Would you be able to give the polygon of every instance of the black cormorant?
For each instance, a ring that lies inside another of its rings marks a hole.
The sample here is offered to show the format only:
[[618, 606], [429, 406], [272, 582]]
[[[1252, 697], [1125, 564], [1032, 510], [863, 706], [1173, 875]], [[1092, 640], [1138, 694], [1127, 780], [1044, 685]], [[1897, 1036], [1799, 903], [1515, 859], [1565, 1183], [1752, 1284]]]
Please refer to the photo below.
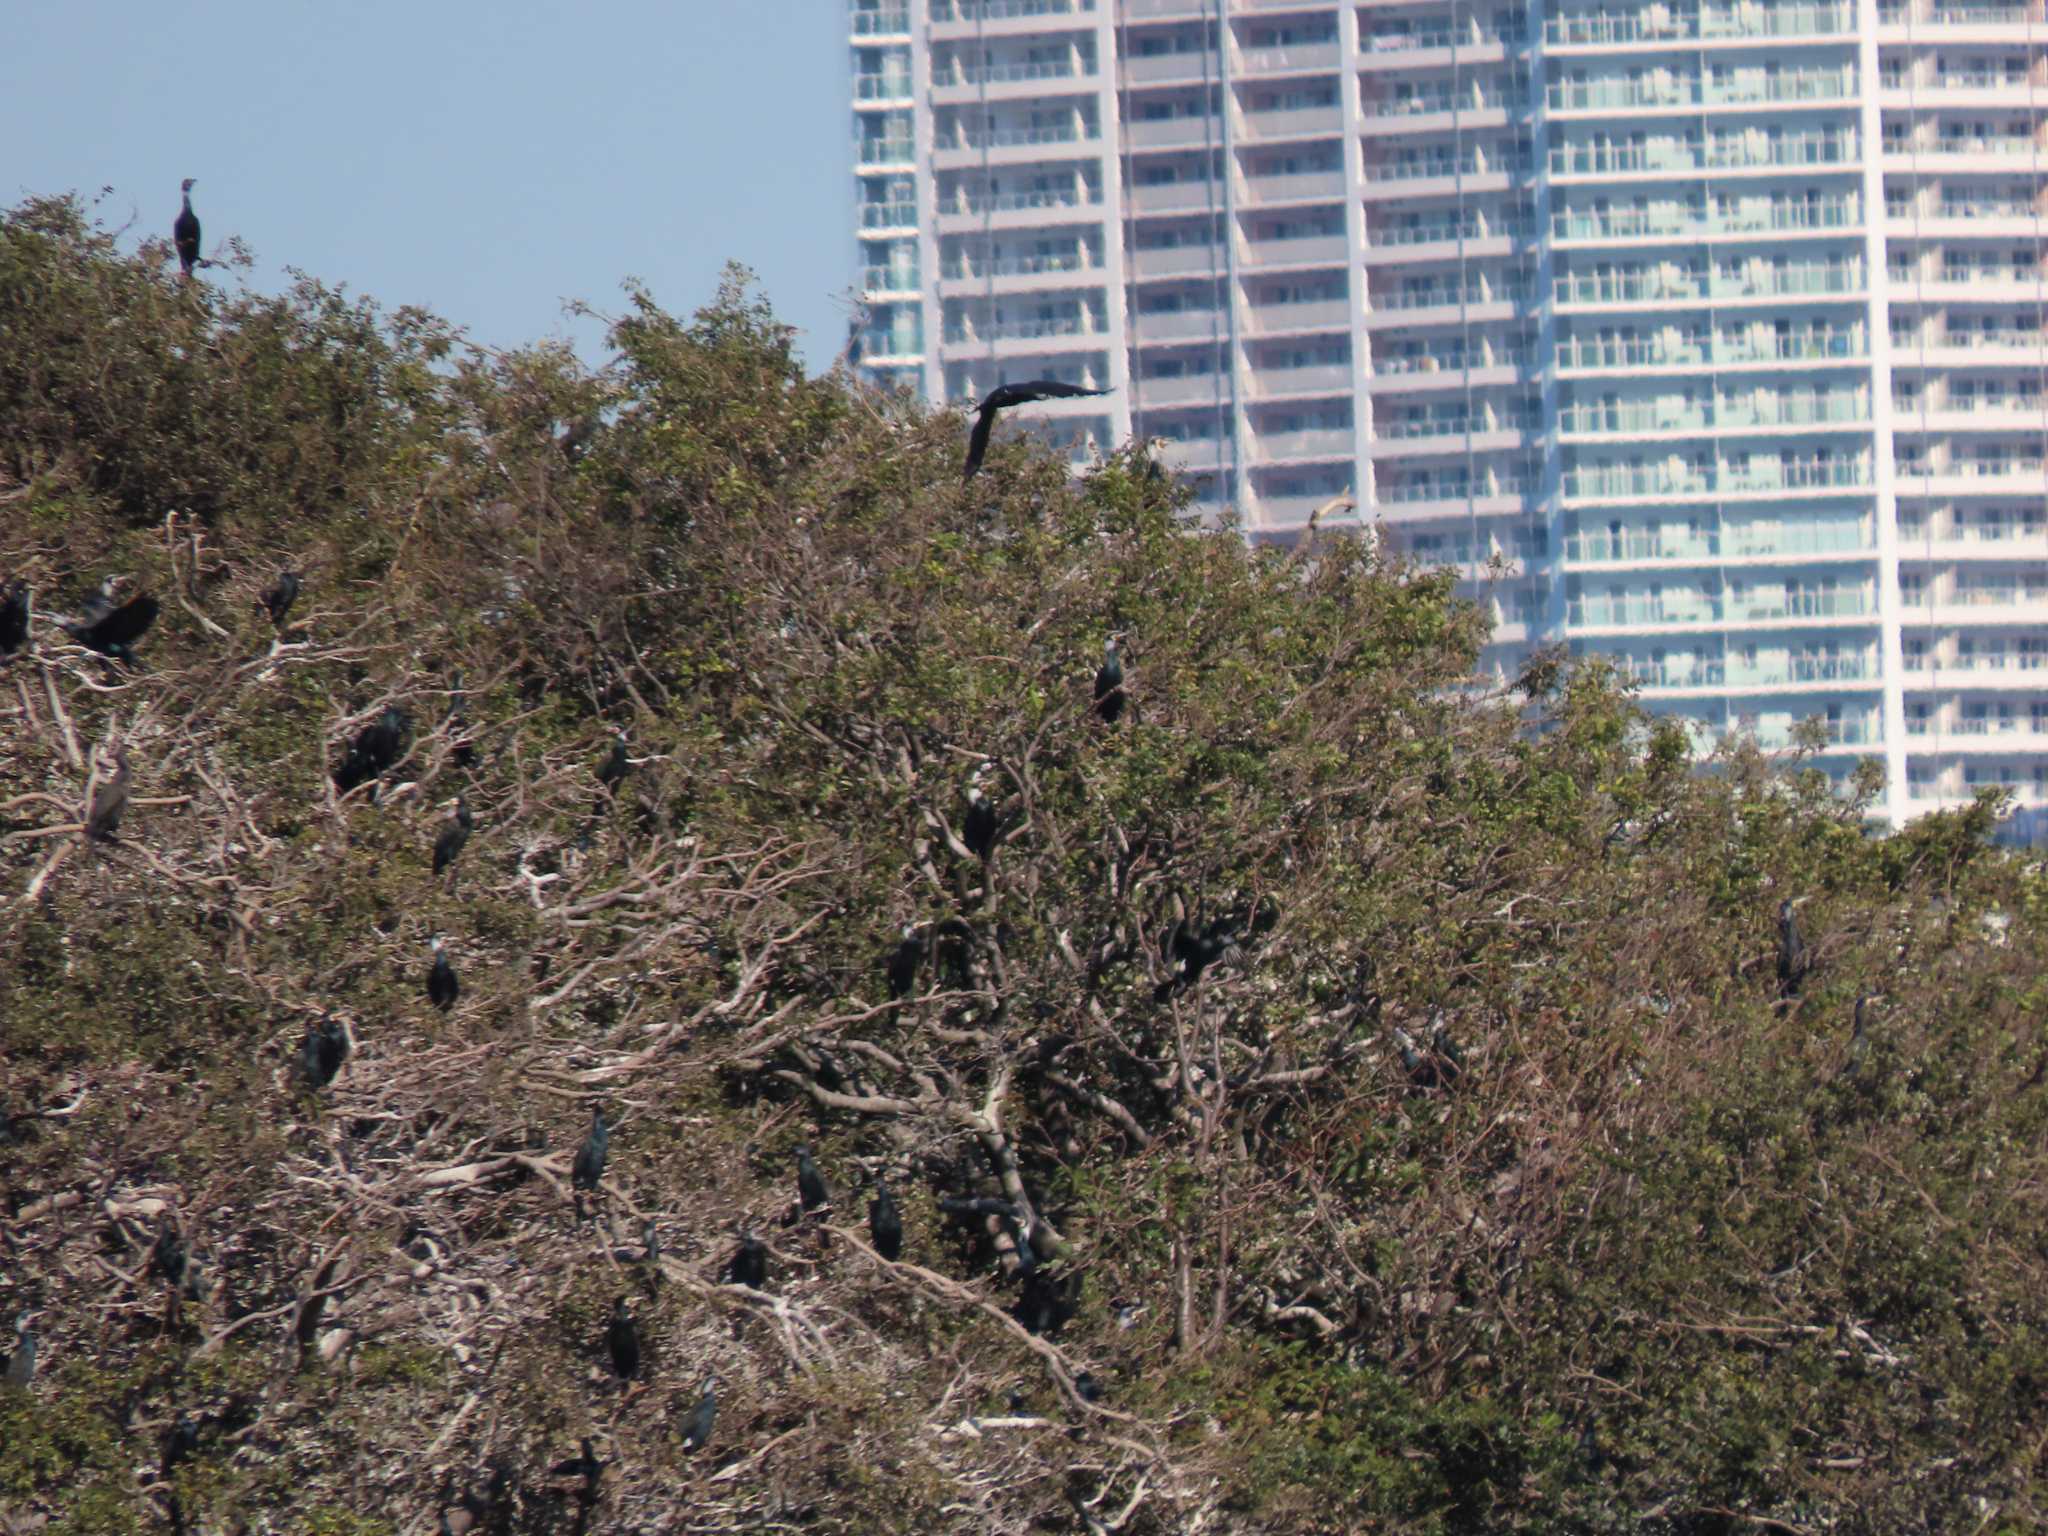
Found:
[[95, 841], [109, 841], [116, 832], [129, 797], [130, 775], [125, 747], [118, 746], [113, 750], [114, 772], [96, 787], [91, 797], [84, 823], [86, 836]]
[[607, 794], [615, 793], [618, 786], [628, 774], [632, 766], [628, 755], [626, 734], [621, 730], [615, 734], [612, 749], [597, 770], [597, 778]]
[[170, 1481], [178, 1464], [196, 1452], [199, 1441], [198, 1427], [185, 1412], [180, 1412], [177, 1419], [164, 1436], [161, 1447], [160, 1476], [163, 1481]]
[[556, 1463], [550, 1470], [551, 1475], [558, 1478], [577, 1477], [583, 1480], [578, 1495], [580, 1502], [589, 1503], [596, 1499], [604, 1464], [595, 1454], [592, 1440], [586, 1437], [581, 1440], [580, 1455]]
[[31, 595], [27, 582], [16, 579], [0, 589], [0, 656], [12, 654], [25, 646], [29, 636], [31, 609]]
[[623, 1380], [630, 1380], [638, 1373], [641, 1362], [641, 1339], [637, 1323], [631, 1312], [629, 1299], [622, 1295], [616, 1301], [611, 1320], [606, 1332], [606, 1344], [615, 1373]]
[[391, 705], [355, 736], [333, 776], [337, 787], [344, 793], [380, 776], [395, 764], [403, 752], [410, 727], [410, 717], [401, 709]]
[[900, 1211], [884, 1180], [878, 1177], [876, 1187], [876, 1196], [868, 1210], [869, 1226], [875, 1249], [882, 1257], [892, 1262], [900, 1259], [903, 1243], [903, 1229]]
[[917, 971], [925, 953], [925, 942], [912, 925], [904, 925], [900, 942], [891, 949], [885, 963], [885, 976], [890, 997], [898, 1000], [907, 998], [915, 987]]
[[196, 266], [203, 264], [200, 254], [201, 240], [201, 224], [191, 205], [190, 192], [197, 178], [184, 178], [181, 186], [182, 208], [173, 225], [174, 242], [184, 278], [190, 279]]
[[999, 824], [997, 808], [978, 786], [971, 786], [968, 793], [968, 807], [962, 826], [962, 842], [974, 856], [984, 861], [989, 858], [995, 845]]
[[728, 1264], [728, 1281], [756, 1290], [765, 1290], [767, 1278], [767, 1253], [765, 1245], [753, 1234], [742, 1234], [741, 1242]]
[[707, 1444], [713, 1432], [716, 1414], [716, 1378], [706, 1378], [700, 1399], [685, 1424], [682, 1446], [685, 1450], [698, 1451]]
[[438, 875], [448, 868], [460, 854], [469, 838], [473, 825], [473, 818], [463, 798], [458, 796], [453, 814], [443, 825], [434, 845], [433, 856], [433, 872]]
[[1104, 643], [1104, 659], [1095, 676], [1093, 689], [1094, 711], [1105, 724], [1112, 724], [1119, 718], [1125, 703], [1124, 672], [1116, 636], [1109, 636]]
[[807, 1144], [798, 1144], [795, 1151], [798, 1173], [798, 1186], [801, 1209], [808, 1214], [832, 1203], [831, 1191], [816, 1165]]
[[996, 416], [1000, 411], [1018, 405], [1051, 399], [1106, 395], [1108, 390], [1087, 388], [1053, 380], [1037, 380], [1020, 383], [999, 385], [982, 400], [977, 408], [977, 418], [971, 433], [962, 481], [972, 479], [981, 466]]
[[445, 1012], [451, 1010], [459, 995], [460, 986], [453, 968], [447, 956], [444, 940], [438, 934], [430, 941], [434, 958], [427, 982], [428, 996], [433, 1005]]
[[317, 1023], [309, 1022], [301, 1053], [300, 1068], [302, 1077], [308, 1086], [315, 1090], [325, 1087], [337, 1074], [349, 1051], [348, 1037], [343, 1027], [330, 1014]]
[[1778, 915], [1779, 934], [1778, 973], [1782, 998], [1790, 999], [1798, 996], [1810, 966], [1810, 954], [1797, 924], [1795, 907], [1806, 898], [1786, 898], [1779, 904]]
[[600, 1108], [593, 1108], [591, 1129], [576, 1153], [572, 1168], [572, 1184], [578, 1190], [594, 1190], [602, 1177], [608, 1153], [609, 1132]]
[[1155, 989], [1155, 1001], [1165, 1001], [1180, 986], [1193, 986], [1206, 968], [1227, 953], [1236, 940], [1228, 919], [1219, 918], [1209, 925], [1206, 932], [1200, 932], [1184, 917], [1175, 922], [1162, 944], [1162, 949], [1169, 964], [1169, 977]]
[[1085, 1402], [1094, 1403], [1100, 1400], [1103, 1394], [1102, 1388], [1090, 1372], [1084, 1370], [1077, 1373], [1073, 1379], [1075, 1391]]
[[5, 1383], [10, 1386], [25, 1389], [31, 1385], [37, 1364], [37, 1341], [29, 1326], [35, 1314], [24, 1310], [16, 1318], [16, 1344], [9, 1357], [4, 1377]]
[[291, 609], [299, 596], [302, 578], [298, 572], [282, 570], [261, 595], [261, 601], [275, 627], [282, 630]]
[[175, 1224], [167, 1216], [162, 1222], [151, 1252], [148, 1271], [151, 1275], [162, 1278], [172, 1289], [179, 1289], [185, 1280], [188, 1262], [186, 1251]]
[[140, 594], [117, 606], [112, 603], [108, 590], [103, 588], [89, 603], [86, 613], [75, 619], [58, 619], [59, 624], [81, 645], [114, 659], [133, 660], [133, 645], [153, 624], [160, 610], [159, 601], [149, 594]]

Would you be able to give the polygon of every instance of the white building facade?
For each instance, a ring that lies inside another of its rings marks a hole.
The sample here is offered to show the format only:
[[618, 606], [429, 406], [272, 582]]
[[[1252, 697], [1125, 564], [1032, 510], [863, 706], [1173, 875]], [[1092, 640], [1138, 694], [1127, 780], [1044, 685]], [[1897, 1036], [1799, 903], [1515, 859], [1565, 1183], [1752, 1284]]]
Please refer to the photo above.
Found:
[[1133, 435], [1163, 440], [1212, 513], [1234, 506], [1252, 538], [1288, 539], [1330, 498], [1348, 493], [1399, 549], [1460, 568], [1497, 622], [1487, 666], [1507, 674], [1539, 642], [1609, 655], [1641, 680], [1647, 706], [1689, 720], [1703, 741], [1737, 730], [1781, 746], [1801, 719], [1825, 722], [1821, 765], [1844, 779], [1862, 756], [1884, 761], [1886, 820], [1963, 802], [1986, 783], [2015, 787], [2025, 836], [2048, 815], [2048, 29], [2041, 8], [1952, 0], [1699, 4], [1588, 0], [1525, 9], [1506, 0], [855, 0], [850, 18], [865, 371], [936, 400], [971, 401], [1002, 380], [1055, 377], [1115, 392], [1036, 409], [1079, 462]]

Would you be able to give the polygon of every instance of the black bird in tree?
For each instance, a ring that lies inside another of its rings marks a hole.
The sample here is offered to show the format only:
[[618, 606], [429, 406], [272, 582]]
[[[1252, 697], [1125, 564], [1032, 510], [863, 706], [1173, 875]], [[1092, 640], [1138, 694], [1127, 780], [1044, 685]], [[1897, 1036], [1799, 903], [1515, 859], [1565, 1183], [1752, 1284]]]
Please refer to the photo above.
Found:
[[890, 997], [897, 1000], [907, 998], [915, 987], [917, 972], [924, 956], [926, 945], [924, 939], [918, 935], [914, 926], [905, 924], [900, 942], [891, 949], [885, 963], [885, 976]]
[[113, 751], [114, 771], [95, 788], [88, 806], [84, 824], [86, 836], [95, 841], [110, 841], [118, 827], [129, 798], [130, 774], [125, 747], [117, 746]]
[[1052, 399], [1107, 395], [1108, 390], [1087, 388], [1053, 380], [1037, 380], [1020, 383], [999, 385], [982, 400], [977, 408], [977, 418], [971, 433], [962, 481], [971, 480], [981, 467], [996, 416], [1000, 411], [1018, 405]]
[[606, 1332], [606, 1344], [615, 1373], [623, 1380], [630, 1380], [638, 1373], [641, 1363], [641, 1338], [637, 1323], [631, 1312], [629, 1299], [622, 1295], [616, 1300], [611, 1320]]
[[184, 278], [190, 279], [195, 268], [206, 264], [200, 255], [201, 239], [201, 224], [191, 205], [190, 191], [196, 183], [196, 178], [187, 177], [181, 183], [182, 208], [173, 225], [174, 242]]
[[807, 1215], [832, 1204], [831, 1191], [815, 1163], [807, 1144], [798, 1144], [795, 1151], [798, 1173], [798, 1187], [801, 1210]]
[[0, 656], [11, 655], [26, 645], [29, 635], [31, 612], [31, 594], [27, 582], [17, 579], [0, 589]]
[[1779, 942], [1778, 957], [1778, 974], [1781, 997], [1789, 1000], [1798, 996], [1811, 964], [1811, 956], [1797, 923], [1795, 907], [1807, 898], [1782, 899], [1778, 909]]
[[1208, 967], [1226, 954], [1236, 941], [1228, 918], [1220, 918], [1209, 924], [1206, 932], [1199, 931], [1184, 917], [1177, 919], [1162, 945], [1164, 955], [1169, 963], [1169, 976], [1155, 990], [1155, 1001], [1163, 1002], [1182, 986], [1193, 986]]
[[1844, 1076], [1852, 1078], [1860, 1076], [1867, 1065], [1871, 1047], [1868, 1033], [1869, 1011], [1871, 1003], [1883, 1000], [1880, 994], [1865, 993], [1858, 997], [1854, 1006], [1852, 1034], [1848, 1045], [1847, 1058], [1843, 1071]]
[[186, 1277], [188, 1263], [186, 1251], [175, 1224], [166, 1216], [161, 1223], [158, 1235], [152, 1247], [148, 1269], [149, 1275], [163, 1279], [172, 1290], [181, 1288]]
[[185, 1412], [180, 1412], [175, 1422], [164, 1436], [161, 1447], [160, 1478], [166, 1482], [171, 1480], [177, 1466], [196, 1452], [199, 1441], [198, 1427]]
[[111, 595], [118, 581], [110, 578], [89, 600], [84, 613], [76, 618], [57, 618], [57, 622], [80, 644], [112, 659], [133, 661], [133, 645], [154, 623], [160, 610], [158, 600], [147, 594], [140, 594], [119, 605], [113, 603]]
[[300, 593], [302, 578], [298, 572], [282, 570], [261, 595], [261, 602], [275, 627], [281, 631], [284, 627], [289, 613]]
[[354, 737], [333, 776], [337, 788], [344, 793], [379, 777], [393, 766], [403, 753], [411, 723], [406, 711], [391, 705]]
[[340, 1023], [329, 1014], [317, 1023], [309, 1022], [301, 1053], [300, 1066], [301, 1075], [308, 1087], [316, 1091], [324, 1087], [335, 1078], [350, 1050], [347, 1033]]
[[727, 1270], [730, 1283], [742, 1285], [754, 1290], [765, 1290], [767, 1278], [767, 1253], [765, 1245], [751, 1233], [743, 1233], [740, 1244], [730, 1260]]
[[430, 942], [434, 958], [427, 981], [428, 996], [433, 1005], [444, 1012], [451, 1010], [459, 996], [460, 988], [456, 975], [447, 955], [444, 940], [436, 934]]
[[869, 1226], [875, 1249], [882, 1257], [892, 1262], [900, 1258], [903, 1245], [903, 1227], [900, 1211], [884, 1180], [878, 1176], [876, 1187], [876, 1197], [869, 1207], [868, 1216]]
[[452, 816], [443, 824], [435, 843], [433, 853], [433, 871], [437, 876], [451, 866], [466, 845], [473, 827], [473, 818], [463, 798], [458, 795]]
[[999, 827], [999, 819], [996, 807], [978, 785], [968, 788], [968, 807], [962, 826], [962, 842], [975, 857], [985, 862], [990, 858], [995, 845]]
[[693, 1451], [701, 1449], [708, 1443], [714, 1430], [717, 1404], [716, 1399], [716, 1377], [706, 1379], [700, 1399], [685, 1424], [682, 1446], [686, 1450]]
[[36, 1368], [38, 1348], [37, 1341], [30, 1329], [34, 1314], [24, 1310], [16, 1318], [16, 1344], [8, 1360], [4, 1380], [8, 1386], [25, 1389], [31, 1385]]
[[1124, 672], [1117, 638], [1112, 635], [1104, 641], [1104, 659], [1095, 676], [1093, 692], [1095, 714], [1106, 724], [1115, 724], [1125, 705]]
[[1103, 1395], [1103, 1390], [1090, 1371], [1082, 1370], [1073, 1377], [1074, 1390], [1084, 1401], [1092, 1404], [1099, 1401]]
[[626, 734], [621, 730], [615, 734], [611, 751], [597, 770], [597, 778], [607, 794], [615, 794], [619, 785], [629, 773], [632, 766], [628, 755]]
[[603, 1174], [608, 1154], [609, 1130], [605, 1123], [601, 1109], [593, 1108], [591, 1128], [576, 1154], [572, 1168], [572, 1186], [579, 1190], [595, 1190]]

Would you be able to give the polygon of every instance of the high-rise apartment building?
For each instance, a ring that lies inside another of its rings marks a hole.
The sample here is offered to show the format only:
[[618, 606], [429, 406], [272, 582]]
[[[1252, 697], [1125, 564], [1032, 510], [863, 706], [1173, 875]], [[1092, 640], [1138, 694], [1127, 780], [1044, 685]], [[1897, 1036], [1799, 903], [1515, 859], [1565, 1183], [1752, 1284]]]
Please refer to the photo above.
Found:
[[2039, 0], [1845, 0], [1841, 3], [1421, 0], [854, 0], [850, 18], [866, 369], [936, 400], [969, 401], [1004, 379], [1056, 377], [1116, 391], [1037, 410], [1080, 460], [1129, 436], [1165, 440], [1211, 512], [1234, 506], [1252, 538], [1291, 538], [1316, 506], [1348, 491], [1398, 548], [1462, 569], [1498, 623], [1488, 665], [1505, 672], [1536, 642], [1608, 654], [1641, 680], [1649, 707], [1688, 719], [1705, 740], [1739, 728], [1774, 746], [1809, 716], [1826, 722], [1822, 765], [1842, 777], [1867, 754], [1884, 760], [1891, 822], [2004, 782], [2039, 825], [2048, 804], [2048, 244], [2048, 29]]

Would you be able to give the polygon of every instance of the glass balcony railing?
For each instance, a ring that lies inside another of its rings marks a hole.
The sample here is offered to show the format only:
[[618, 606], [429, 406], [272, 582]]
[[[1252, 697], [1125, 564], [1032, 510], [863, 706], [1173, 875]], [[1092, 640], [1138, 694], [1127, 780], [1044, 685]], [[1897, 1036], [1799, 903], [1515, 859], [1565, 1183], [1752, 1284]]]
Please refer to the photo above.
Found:
[[1697, 40], [1724, 37], [1833, 35], [1854, 29], [1854, 5], [1776, 4], [1682, 9], [1661, 6], [1635, 11], [1621, 11], [1552, 17], [1545, 24], [1545, 40], [1553, 44], [1578, 45]]
[[1571, 625], [1590, 627], [1670, 626], [1718, 622], [1722, 616], [1722, 605], [1717, 598], [1676, 594], [1658, 596], [1574, 598], [1567, 604], [1567, 620]]
[[861, 100], [909, 98], [912, 94], [911, 76], [905, 74], [857, 74], [854, 78], [854, 99]]
[[942, 151], [974, 150], [1083, 142], [1097, 139], [1100, 131], [1095, 123], [1035, 125], [992, 129], [973, 132], [958, 132], [935, 143], [935, 149]]
[[913, 164], [916, 158], [914, 139], [882, 139], [862, 140], [857, 150], [858, 164]]
[[1088, 315], [1065, 315], [980, 327], [956, 322], [945, 327], [944, 338], [948, 343], [962, 343], [1050, 338], [1100, 334], [1106, 327]]
[[1592, 111], [1843, 99], [1855, 95], [1855, 68], [1845, 66], [1834, 69], [1793, 70], [1780, 72], [1740, 71], [1725, 78], [1661, 71], [1652, 76], [1550, 83], [1546, 99], [1552, 111]]
[[1754, 269], [1706, 273], [1695, 270], [1648, 268], [1620, 269], [1609, 273], [1569, 274], [1556, 280], [1554, 292], [1559, 303], [1584, 304], [1644, 302], [1706, 298], [1759, 297], [1783, 295], [1854, 293], [1863, 288], [1861, 263], [1805, 263], [1783, 266], [1762, 265]]
[[1370, 301], [1371, 310], [1380, 312], [1460, 305], [1516, 304], [1526, 302], [1532, 291], [1525, 285], [1469, 285], [1462, 291], [1437, 287], [1402, 289], [1373, 294]]
[[1709, 533], [1691, 537], [1655, 532], [1627, 533], [1596, 532], [1570, 535], [1565, 542], [1566, 559], [1577, 563], [1599, 564], [1662, 560], [1707, 560], [1718, 556], [1720, 545], [1718, 535]]
[[1573, 467], [1563, 474], [1563, 492], [1568, 499], [1603, 500], [1638, 498], [1680, 498], [1734, 493], [1792, 491], [1863, 486], [1868, 483], [1868, 465], [1859, 458], [1791, 457], [1720, 463], [1624, 463]]
[[1625, 174], [1757, 167], [1844, 164], [1855, 160], [1857, 141], [1853, 132], [1769, 137], [1728, 136], [1709, 141], [1692, 138], [1655, 140], [1647, 143], [1615, 145], [1571, 144], [1551, 149], [1548, 165], [1553, 175]]
[[987, 20], [1092, 12], [1095, 8], [1094, 0], [931, 0], [929, 15], [932, 22]]
[[1730, 601], [1728, 617], [1735, 622], [1765, 622], [1783, 619], [1859, 617], [1876, 612], [1870, 593], [1859, 588], [1809, 590], [1789, 589], [1784, 591], [1749, 594]]
[[1611, 369], [1650, 366], [1680, 366], [1750, 362], [1835, 360], [1861, 358], [1867, 350], [1861, 326], [1820, 332], [1755, 334], [1740, 332], [1713, 337], [1691, 332], [1640, 338], [1609, 338], [1567, 337], [1558, 344], [1558, 366], [1567, 369]]
[[852, 16], [852, 34], [862, 36], [877, 35], [906, 34], [911, 30], [908, 8], [885, 8], [885, 9], [855, 11]]
[[1487, 474], [1469, 478], [1462, 476], [1433, 476], [1399, 480], [1381, 488], [1378, 493], [1380, 499], [1390, 504], [1408, 505], [1438, 501], [1459, 502], [1477, 499], [1524, 496], [1531, 490], [1531, 483], [1519, 476], [1502, 474]]
[[948, 279], [966, 279], [1086, 271], [1099, 264], [1078, 250], [991, 258], [981, 257], [970, 258], [956, 257], [941, 263], [941, 277]]
[[891, 203], [863, 205], [861, 209], [861, 226], [865, 229], [906, 226], [914, 226], [917, 222], [917, 208], [915, 203]]
[[1726, 554], [1732, 558], [1866, 552], [1871, 547], [1868, 535], [1860, 523], [1834, 521], [1762, 527], [1739, 525], [1727, 530], [1724, 540]]
[[915, 268], [906, 269], [884, 266], [867, 266], [863, 273], [863, 288], [868, 291], [896, 292], [915, 291], [920, 287]]
[[1056, 191], [1044, 189], [974, 196], [958, 192], [939, 201], [938, 212], [945, 214], [981, 214], [1057, 208], [1073, 208], [1100, 205], [1100, 192], [1092, 188], [1069, 188]]
[[1797, 200], [1783, 199], [1710, 209], [1701, 203], [1673, 203], [1604, 211], [1566, 211], [1553, 214], [1553, 236], [1561, 240], [1590, 240], [1655, 238], [1690, 239], [1709, 235], [1843, 229], [1858, 223], [1860, 203], [1854, 196]]
[[1047, 80], [1091, 78], [1098, 74], [1093, 58], [1069, 60], [1029, 60], [981, 64], [959, 63], [944, 72], [935, 71], [932, 80], [934, 88]]
[[1388, 247], [1445, 242], [1507, 239], [1528, 240], [1534, 232], [1528, 221], [1514, 220], [1490, 221], [1468, 220], [1462, 225], [1445, 221], [1398, 225], [1383, 225], [1368, 232], [1367, 246]]
[[1560, 429], [1567, 433], [1615, 435], [1736, 429], [1751, 427], [1819, 425], [1861, 422], [1869, 419], [1868, 403], [1853, 394], [1836, 393], [1822, 396], [1772, 395], [1763, 398], [1731, 396], [1709, 404], [1688, 404], [1676, 401], [1574, 404], [1560, 412]]
[[1512, 116], [1522, 110], [1527, 95], [1520, 90], [1508, 91], [1472, 87], [1456, 90], [1443, 89], [1416, 91], [1364, 102], [1364, 114], [1372, 118], [1390, 118], [1451, 112], [1506, 111]]

